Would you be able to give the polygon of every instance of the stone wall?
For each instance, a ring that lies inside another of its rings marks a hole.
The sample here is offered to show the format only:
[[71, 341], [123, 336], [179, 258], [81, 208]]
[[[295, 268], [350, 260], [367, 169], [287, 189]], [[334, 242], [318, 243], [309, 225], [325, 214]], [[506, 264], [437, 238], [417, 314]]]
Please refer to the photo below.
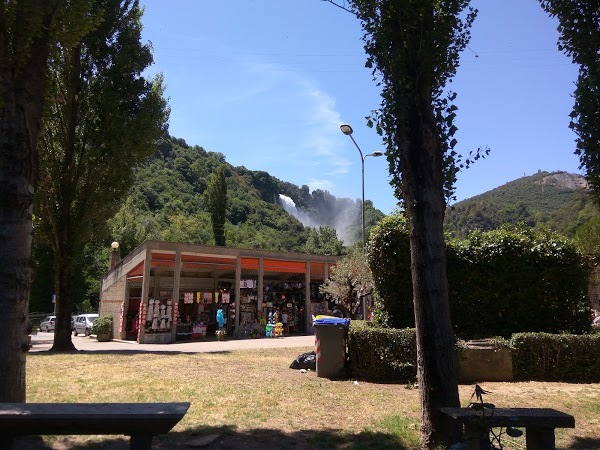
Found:
[[120, 326], [122, 304], [125, 299], [125, 292], [126, 276], [121, 276], [116, 282], [106, 289], [102, 290], [101, 297], [100, 310], [99, 312], [100, 316], [112, 315], [113, 319], [113, 323], [112, 338], [122, 339], [122, 337], [119, 332]]
[[510, 350], [506, 348], [496, 349], [492, 344], [479, 341], [468, 342], [466, 348], [461, 349], [457, 352], [458, 378], [460, 382], [507, 381], [513, 381], [512, 358]]

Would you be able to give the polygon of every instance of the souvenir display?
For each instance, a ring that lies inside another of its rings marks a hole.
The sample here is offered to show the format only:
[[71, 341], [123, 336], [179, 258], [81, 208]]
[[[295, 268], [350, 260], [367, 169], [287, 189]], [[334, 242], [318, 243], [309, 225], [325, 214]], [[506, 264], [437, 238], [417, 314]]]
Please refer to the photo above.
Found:
[[[240, 279], [239, 290], [240, 298], [236, 300], [235, 280], [217, 280], [212, 290], [203, 285], [195, 288], [191, 286], [180, 290], [177, 298], [172, 298], [172, 291], [167, 288], [156, 289], [150, 286], [149, 299], [145, 302], [141, 302], [141, 286], [129, 291], [137, 296], [130, 298], [129, 303], [124, 302], [121, 308], [129, 308], [122, 312], [122, 321], [118, 329], [131, 339], [139, 339], [142, 334], [156, 335], [152, 338], [156, 342], [166, 342], [166, 336], [163, 340], [159, 335], [165, 335], [173, 330], [175, 339], [203, 339], [209, 336], [214, 337], [216, 331], [224, 330], [227, 336], [234, 335], [240, 338], [280, 337], [292, 333], [305, 331], [310, 314], [316, 315], [326, 313], [326, 303], [319, 291], [319, 283], [308, 284], [298, 281], [277, 281], [265, 280], [262, 284], [262, 294], [258, 289], [258, 279], [252, 278]], [[307, 289], [311, 300], [309, 312], [305, 317]]]

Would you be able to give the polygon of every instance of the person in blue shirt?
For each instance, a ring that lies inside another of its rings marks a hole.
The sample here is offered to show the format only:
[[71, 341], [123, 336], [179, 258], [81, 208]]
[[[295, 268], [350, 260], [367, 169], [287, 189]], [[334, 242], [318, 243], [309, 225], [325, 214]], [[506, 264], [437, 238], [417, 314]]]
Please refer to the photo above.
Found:
[[219, 331], [223, 330], [224, 322], [224, 318], [223, 311], [220, 307], [217, 311], [216, 315], [216, 319], [219, 326]]

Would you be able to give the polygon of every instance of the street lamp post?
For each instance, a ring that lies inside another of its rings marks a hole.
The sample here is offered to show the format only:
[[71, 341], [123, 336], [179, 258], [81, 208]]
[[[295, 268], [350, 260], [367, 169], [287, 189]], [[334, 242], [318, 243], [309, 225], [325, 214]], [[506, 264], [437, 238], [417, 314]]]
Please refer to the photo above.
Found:
[[[352, 136], [353, 130], [351, 126], [346, 124], [340, 126], [341, 131], [346, 135], [349, 136], [359, 152], [361, 159], [361, 169], [362, 191], [362, 213], [361, 217], [362, 221], [362, 247], [363, 257], [364, 259], [366, 246], [365, 237], [365, 194], [364, 171], [364, 165], [366, 157], [370, 156], [375, 157], [379, 157], [383, 155], [383, 152], [377, 151], [363, 155], [362, 151]], [[365, 299], [362, 295], [362, 287], [358, 295], [359, 295], [359, 299], [362, 304], [363, 314], [363, 319], [367, 321], [367, 305]]]
[[361, 159], [361, 169], [362, 191], [362, 241], [363, 255], [365, 251], [366, 242], [365, 241], [366, 237], [365, 230], [365, 194], [364, 171], [364, 165], [366, 157], [370, 156], [375, 157], [379, 157], [383, 155], [383, 152], [377, 151], [363, 155], [362, 151], [352, 136], [353, 130], [350, 125], [345, 124], [340, 126], [341, 131], [346, 135], [349, 136], [359, 152]]

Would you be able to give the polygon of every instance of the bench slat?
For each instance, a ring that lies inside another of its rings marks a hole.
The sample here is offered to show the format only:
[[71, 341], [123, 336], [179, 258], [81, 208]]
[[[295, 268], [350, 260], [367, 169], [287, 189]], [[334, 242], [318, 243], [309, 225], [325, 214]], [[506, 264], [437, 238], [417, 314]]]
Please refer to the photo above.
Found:
[[191, 404], [183, 401], [182, 403], [0, 403], [0, 433], [7, 435], [64, 434], [119, 434], [126, 435], [141, 434], [156, 435], [168, 433], [183, 417]]
[[[496, 408], [493, 410], [486, 410], [486, 414], [485, 419], [487, 424], [494, 427], [504, 427], [508, 426], [521, 427], [560, 428], [575, 428], [575, 420], [573, 416], [550, 408]], [[473, 424], [477, 422], [481, 419], [481, 413], [471, 408], [449, 407], [442, 407], [440, 411], [464, 424]]]

